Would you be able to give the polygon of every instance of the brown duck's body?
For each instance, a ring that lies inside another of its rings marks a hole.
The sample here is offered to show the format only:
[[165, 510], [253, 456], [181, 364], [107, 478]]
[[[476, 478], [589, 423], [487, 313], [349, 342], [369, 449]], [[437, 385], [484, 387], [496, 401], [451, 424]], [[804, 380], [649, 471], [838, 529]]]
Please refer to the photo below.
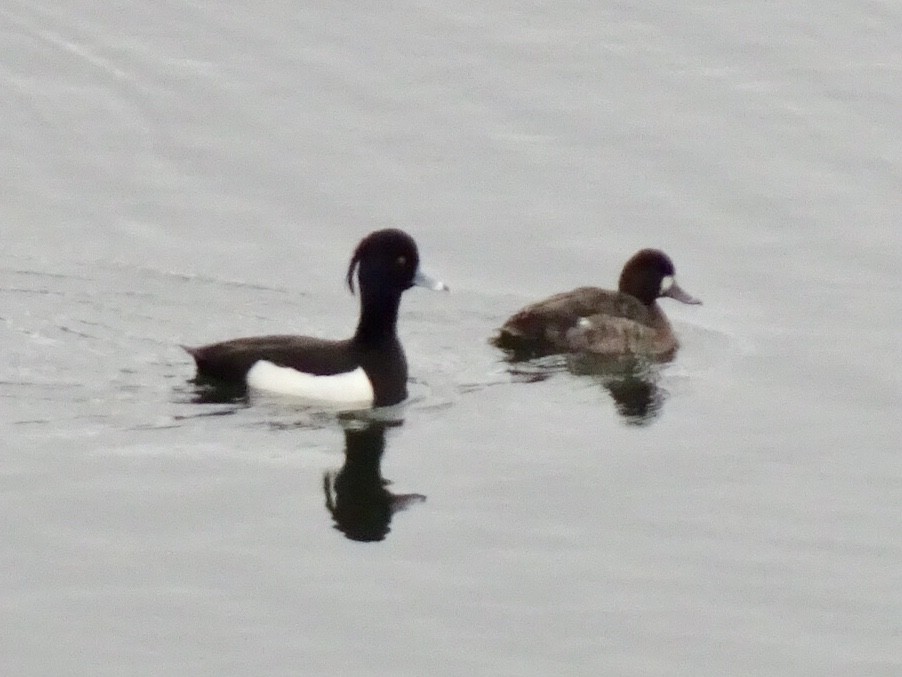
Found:
[[679, 345], [668, 319], [657, 303], [658, 298], [666, 296], [685, 303], [694, 304], [700, 303], [677, 286], [673, 280], [674, 270], [672, 262], [662, 251], [646, 249], [636, 253], [625, 265], [619, 283], [619, 292], [593, 287], [581, 287], [568, 292], [558, 294], [523, 308], [506, 321], [493, 341], [498, 347], [511, 351], [520, 359], [560, 353], [582, 353], [611, 358], [640, 355], [655, 359], [668, 359], [674, 355]]
[[536, 356], [556, 353], [583, 352], [605, 355], [642, 354], [665, 357], [675, 351], [678, 345], [669, 322], [657, 303], [647, 306], [629, 294], [592, 287], [582, 287], [571, 291], [558, 294], [525, 307], [512, 316], [501, 328], [495, 342], [499, 347]]

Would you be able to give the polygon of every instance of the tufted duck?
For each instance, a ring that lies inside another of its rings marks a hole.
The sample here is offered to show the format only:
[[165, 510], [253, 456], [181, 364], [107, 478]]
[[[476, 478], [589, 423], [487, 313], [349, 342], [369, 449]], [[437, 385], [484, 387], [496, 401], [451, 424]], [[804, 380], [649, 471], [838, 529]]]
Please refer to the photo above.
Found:
[[356, 269], [360, 296], [360, 316], [355, 334], [347, 340], [328, 340], [306, 336], [282, 335], [241, 338], [199, 347], [184, 347], [197, 363], [197, 380], [222, 385], [232, 385], [298, 397], [309, 401], [349, 407], [380, 407], [396, 404], [407, 398], [407, 365], [404, 352], [395, 330], [402, 292], [415, 285], [435, 290], [448, 290], [445, 285], [424, 275], [419, 269], [419, 254], [414, 240], [402, 230], [386, 229], [372, 232], [360, 242], [351, 259], [346, 277], [349, 288], [354, 292], [353, 278]]

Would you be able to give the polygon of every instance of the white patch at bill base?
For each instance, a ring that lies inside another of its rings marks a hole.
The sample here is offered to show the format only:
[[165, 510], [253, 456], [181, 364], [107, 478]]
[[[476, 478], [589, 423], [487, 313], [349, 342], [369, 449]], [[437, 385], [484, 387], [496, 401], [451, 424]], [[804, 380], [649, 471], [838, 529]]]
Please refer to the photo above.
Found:
[[665, 293], [670, 290], [673, 285], [675, 281], [673, 276], [668, 275], [663, 278], [661, 282], [660, 289], [660, 293]]
[[374, 399], [373, 387], [363, 369], [358, 367], [352, 371], [326, 376], [319, 376], [301, 372], [292, 368], [279, 366], [264, 360], [255, 363], [247, 374], [247, 384], [251, 389], [303, 399], [312, 402], [345, 405], [355, 405], [372, 406]]

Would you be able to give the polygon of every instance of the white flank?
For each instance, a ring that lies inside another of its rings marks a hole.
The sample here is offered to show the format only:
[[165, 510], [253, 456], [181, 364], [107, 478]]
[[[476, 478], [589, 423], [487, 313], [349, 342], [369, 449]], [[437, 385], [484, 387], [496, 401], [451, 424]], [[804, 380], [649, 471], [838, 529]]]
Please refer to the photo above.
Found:
[[372, 385], [363, 369], [359, 367], [352, 371], [328, 376], [318, 376], [300, 372], [291, 368], [278, 366], [268, 361], [258, 361], [247, 373], [247, 384], [251, 389], [300, 398], [311, 402], [350, 405], [372, 406], [374, 395]]

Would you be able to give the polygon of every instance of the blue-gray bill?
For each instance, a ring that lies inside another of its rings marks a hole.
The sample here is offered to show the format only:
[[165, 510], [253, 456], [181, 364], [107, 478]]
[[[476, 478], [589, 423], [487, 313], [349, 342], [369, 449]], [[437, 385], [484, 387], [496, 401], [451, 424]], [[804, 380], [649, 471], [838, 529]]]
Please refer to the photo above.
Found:
[[413, 282], [414, 286], [420, 286], [435, 291], [449, 291], [449, 287], [441, 281], [426, 274], [418, 269], [414, 277]]
[[698, 305], [702, 304], [702, 301], [692, 296], [680, 288], [674, 281], [667, 290], [662, 291], [661, 295], [672, 298], [685, 304]]

